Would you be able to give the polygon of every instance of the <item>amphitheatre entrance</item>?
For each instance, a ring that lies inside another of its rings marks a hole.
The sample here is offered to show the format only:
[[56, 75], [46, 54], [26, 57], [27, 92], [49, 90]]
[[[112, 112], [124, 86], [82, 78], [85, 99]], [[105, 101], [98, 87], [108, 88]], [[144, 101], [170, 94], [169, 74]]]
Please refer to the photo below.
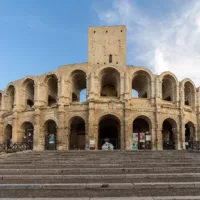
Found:
[[189, 143], [193, 141], [194, 139], [195, 128], [193, 123], [189, 122], [186, 124], [185, 125], [185, 140], [186, 150], [189, 146]]
[[70, 129], [70, 133], [69, 142], [70, 140], [69, 149], [72, 150], [84, 150], [85, 148], [85, 121], [80, 117], [74, 117], [71, 121]]
[[176, 123], [173, 119], [169, 118], [170, 119], [166, 119], [163, 123], [162, 129], [163, 141], [163, 150], [167, 149], [171, 149], [171, 150], [175, 149], [175, 142], [176, 140], [175, 135], [175, 131], [177, 127]]
[[120, 120], [116, 117], [112, 115], [105, 115], [107, 116], [103, 116], [100, 120], [99, 125], [98, 144], [98, 149], [102, 149], [102, 145], [105, 143], [105, 139], [108, 139], [110, 143], [114, 146], [114, 149], [120, 149]]
[[150, 120], [147, 118], [143, 116], [136, 118], [133, 122], [133, 144], [132, 148], [135, 149], [151, 149], [151, 141], [150, 124]]

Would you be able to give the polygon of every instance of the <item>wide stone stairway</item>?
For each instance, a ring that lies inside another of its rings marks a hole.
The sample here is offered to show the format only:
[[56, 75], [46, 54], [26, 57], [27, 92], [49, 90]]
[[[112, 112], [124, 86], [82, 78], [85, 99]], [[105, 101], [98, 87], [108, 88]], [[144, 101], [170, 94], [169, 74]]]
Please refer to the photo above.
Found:
[[0, 155], [0, 198], [4, 198], [13, 197], [17, 198], [32, 197], [119, 197], [128, 197], [185, 196], [200, 196], [200, 153], [194, 153], [186, 151], [70, 151], [66, 152], [52, 151], [37, 152], [33, 151]]

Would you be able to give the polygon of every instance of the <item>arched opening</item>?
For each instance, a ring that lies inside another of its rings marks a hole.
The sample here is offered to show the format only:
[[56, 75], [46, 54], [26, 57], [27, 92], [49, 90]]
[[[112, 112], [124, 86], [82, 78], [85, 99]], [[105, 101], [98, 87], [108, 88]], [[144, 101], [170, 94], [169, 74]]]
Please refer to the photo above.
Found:
[[28, 79], [24, 82], [25, 94], [25, 104], [27, 108], [32, 108], [34, 105], [34, 80], [30, 79]]
[[57, 104], [58, 96], [58, 80], [56, 76], [57, 75], [52, 74], [54, 75], [51, 75], [47, 76], [46, 80], [47, 88], [47, 103], [49, 107], [53, 106]]
[[114, 149], [120, 149], [120, 129], [121, 129], [120, 120], [116, 117], [112, 115], [107, 115], [102, 117], [99, 123], [98, 143], [98, 149], [102, 149], [102, 147], [106, 140], [108, 140], [114, 147]]
[[194, 106], [195, 104], [195, 89], [192, 83], [188, 81], [187, 81], [184, 86], [184, 101], [185, 105], [190, 106]]
[[132, 97], [135, 98], [150, 98], [151, 84], [151, 80], [150, 76], [147, 72], [143, 71], [139, 71], [135, 73], [133, 78], [132, 81]]
[[48, 150], [56, 150], [57, 146], [56, 142], [57, 134], [57, 125], [55, 121], [53, 120], [49, 120], [45, 122], [44, 127], [45, 143], [45, 149]]
[[173, 119], [169, 118], [165, 120], [164, 121], [162, 127], [163, 144], [163, 148], [164, 150], [167, 149], [175, 149], [176, 133], [177, 126], [175, 121]]
[[4, 140], [7, 144], [7, 148], [9, 149], [11, 147], [12, 143], [12, 127], [9, 123], [8, 125], [6, 125], [4, 132]]
[[8, 111], [12, 111], [13, 107], [14, 109], [15, 99], [15, 87], [12, 85], [10, 85], [7, 90], [7, 95], [8, 99], [7, 104], [7, 109]]
[[75, 117], [71, 120], [70, 131], [70, 136], [69, 140], [70, 142], [69, 149], [72, 150], [84, 150], [85, 148], [85, 121], [80, 117]]
[[150, 124], [149, 126], [150, 120], [148, 118], [144, 117], [137, 117], [133, 122], [133, 142], [132, 149], [151, 149], [151, 141]]
[[118, 71], [112, 68], [105, 68], [107, 69], [103, 69], [100, 74], [101, 86], [100, 95], [103, 97], [118, 97], [120, 92], [119, 93], [120, 83], [120, 75]]
[[21, 126], [21, 133], [19, 139], [19, 141], [24, 142], [25, 142], [28, 148], [28, 149], [32, 150], [33, 149], [33, 145], [34, 139], [33, 141], [34, 135], [34, 127], [32, 123], [30, 122], [24, 122]]
[[193, 142], [195, 138], [195, 128], [193, 123], [191, 122], [187, 122], [189, 123], [185, 124], [185, 142], [186, 148], [187, 150], [190, 144], [190, 142]]
[[163, 78], [162, 83], [162, 99], [166, 101], [168, 101], [175, 102], [176, 100], [176, 81], [173, 76], [169, 75], [165, 75]]
[[84, 71], [79, 70], [75, 70], [72, 74], [72, 78], [71, 76], [72, 82], [72, 102], [82, 102], [86, 101], [87, 97], [86, 96], [86, 75]]

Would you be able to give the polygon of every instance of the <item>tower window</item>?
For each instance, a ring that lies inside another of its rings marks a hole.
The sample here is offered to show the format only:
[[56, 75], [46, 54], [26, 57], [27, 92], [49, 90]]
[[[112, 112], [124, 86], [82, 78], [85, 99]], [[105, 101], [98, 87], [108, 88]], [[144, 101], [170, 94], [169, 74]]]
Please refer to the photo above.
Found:
[[109, 55], [109, 63], [112, 63], [112, 55]]

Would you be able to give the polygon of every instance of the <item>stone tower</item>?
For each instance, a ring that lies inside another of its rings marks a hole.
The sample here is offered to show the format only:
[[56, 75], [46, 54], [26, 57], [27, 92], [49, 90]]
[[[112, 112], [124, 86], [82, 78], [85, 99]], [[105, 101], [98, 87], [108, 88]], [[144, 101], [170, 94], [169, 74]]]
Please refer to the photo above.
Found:
[[105, 26], [103, 27], [89, 27], [88, 34], [88, 63], [93, 64], [107, 65], [110, 63], [117, 66], [118, 65], [126, 65], [126, 26]]

